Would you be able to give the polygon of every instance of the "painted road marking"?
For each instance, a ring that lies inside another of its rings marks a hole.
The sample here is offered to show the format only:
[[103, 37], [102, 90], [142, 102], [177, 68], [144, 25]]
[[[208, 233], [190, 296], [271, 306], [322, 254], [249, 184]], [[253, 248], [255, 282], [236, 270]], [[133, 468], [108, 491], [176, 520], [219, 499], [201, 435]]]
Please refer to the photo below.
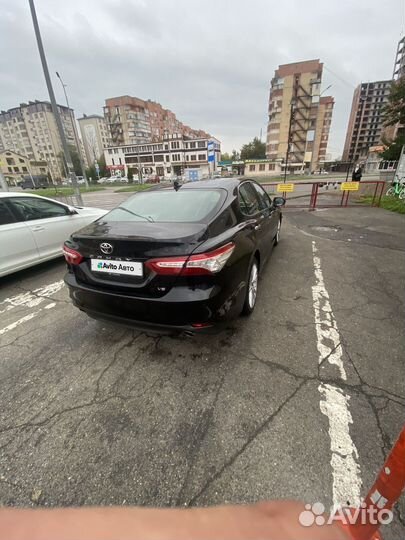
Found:
[[0, 314], [8, 311], [17, 307], [24, 306], [31, 308], [31, 307], [35, 307], [44, 301], [45, 299], [59, 291], [64, 285], [63, 279], [40, 288], [35, 289], [31, 292], [25, 292], [9, 298], [7, 298], [0, 303], [0, 305], [3, 309], [0, 310]]
[[[350, 396], [346, 395], [340, 388], [330, 384], [322, 383], [318, 388], [321, 395], [320, 408], [322, 413], [328, 417], [331, 452], [331, 463], [333, 479], [333, 502], [335, 507], [347, 506], [348, 501], [352, 507], [360, 504], [360, 492], [362, 484], [360, 466], [358, 462], [358, 451], [350, 435], [349, 427], [353, 422], [349, 407]], [[320, 259], [315, 241], [312, 241], [314, 271], [316, 282], [312, 289], [316, 333], [320, 364], [326, 361], [337, 367], [342, 380], [347, 380], [347, 375], [343, 364], [341, 340], [336, 320], [333, 313], [328, 292], [325, 286]]]
[[[40, 309], [25, 316], [12, 323], [5, 327], [1, 329], [0, 330], [0, 335], [6, 334], [8, 332], [15, 329], [15, 328], [37, 316], [39, 313], [43, 311], [42, 307]], [[50, 309], [56, 306], [56, 303], [50, 303], [43, 308], [46, 309]]]

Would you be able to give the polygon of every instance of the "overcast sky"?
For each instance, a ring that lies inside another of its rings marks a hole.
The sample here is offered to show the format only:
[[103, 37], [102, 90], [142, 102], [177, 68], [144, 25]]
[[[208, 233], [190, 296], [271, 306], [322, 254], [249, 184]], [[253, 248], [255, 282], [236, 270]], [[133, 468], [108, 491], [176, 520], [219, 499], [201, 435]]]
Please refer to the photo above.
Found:
[[[326, 94], [334, 95], [336, 101], [328, 149], [334, 156], [341, 155], [354, 86], [360, 82], [391, 78], [397, 42], [405, 28], [405, 0], [284, 0], [89, 0], [36, 0], [37, 13], [58, 102], [64, 103], [62, 89], [54, 74], [58, 70], [67, 84], [70, 103], [78, 117], [85, 113], [101, 113], [105, 98], [127, 94], [157, 101], [174, 112], [180, 120], [194, 127], [206, 130], [221, 140], [223, 151], [231, 151], [260, 133], [261, 127], [265, 138], [269, 83], [278, 64], [318, 58], [325, 64], [322, 88], [332, 85]], [[29, 100], [48, 98], [31, 21], [28, 0], [0, 0], [0, 109], [7, 109]]]

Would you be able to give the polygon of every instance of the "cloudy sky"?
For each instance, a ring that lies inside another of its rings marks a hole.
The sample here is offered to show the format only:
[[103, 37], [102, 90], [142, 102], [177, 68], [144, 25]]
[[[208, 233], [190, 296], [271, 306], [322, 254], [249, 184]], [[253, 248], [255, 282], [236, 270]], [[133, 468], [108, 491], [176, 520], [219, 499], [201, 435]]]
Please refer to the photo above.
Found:
[[[174, 111], [181, 121], [210, 132], [223, 142], [223, 151], [232, 151], [266, 129], [269, 82], [279, 64], [315, 58], [324, 62], [323, 88], [333, 85], [327, 92], [334, 96], [336, 102], [328, 150], [338, 157], [342, 149], [354, 86], [360, 82], [391, 78], [397, 42], [405, 28], [405, 0], [355, 0], [203, 0], [36, 0], [37, 13], [58, 102], [64, 103], [62, 89], [54, 74], [58, 70], [67, 84], [70, 101], [77, 115], [101, 113], [105, 98], [127, 94], [157, 101]], [[7, 109], [29, 100], [48, 98], [37, 49], [27, 0], [0, 0], [0, 109]]]

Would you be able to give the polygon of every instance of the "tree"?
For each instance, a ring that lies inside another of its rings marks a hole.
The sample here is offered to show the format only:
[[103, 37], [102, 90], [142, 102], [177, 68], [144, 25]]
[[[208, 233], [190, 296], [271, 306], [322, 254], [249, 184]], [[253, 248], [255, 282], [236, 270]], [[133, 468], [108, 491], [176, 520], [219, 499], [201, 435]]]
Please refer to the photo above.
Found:
[[384, 137], [382, 141], [385, 147], [384, 151], [380, 155], [383, 160], [392, 161], [398, 161], [400, 157], [402, 148], [405, 143], [405, 135], [399, 133], [395, 139], [390, 141], [385, 138]]
[[240, 160], [240, 154], [234, 149], [233, 149], [231, 154], [226, 152], [221, 154], [221, 160], [224, 161], [235, 161]]
[[[101, 155], [97, 162], [99, 166], [99, 174], [100, 178], [108, 175], [108, 169], [107, 171], [104, 155]], [[86, 175], [89, 180], [91, 178], [92, 183], [96, 183], [98, 179], [97, 170], [96, 172], [95, 164], [92, 165], [86, 169]]]
[[402, 78], [392, 83], [387, 103], [382, 110], [383, 120], [385, 126], [396, 126], [396, 135], [394, 139], [389, 139], [383, 136], [382, 141], [385, 147], [384, 151], [380, 155], [384, 160], [393, 161], [399, 160], [402, 148], [405, 143], [405, 86], [405, 78]]
[[404, 127], [405, 123], [405, 78], [402, 78], [397, 81], [392, 83], [387, 104], [383, 108], [382, 113], [385, 126], [391, 126], [399, 124]]
[[252, 141], [242, 146], [240, 154], [240, 159], [244, 160], [249, 159], [264, 159], [266, 156], [266, 147], [265, 143], [260, 141], [256, 136]]
[[[68, 145], [69, 151], [73, 165], [74, 171], [76, 175], [77, 176], [81, 176], [82, 172], [80, 160], [78, 151], [75, 145]], [[63, 169], [67, 175], [67, 173], [68, 169], [65, 162], [64, 153], [60, 152], [58, 157], [62, 161], [62, 165]]]

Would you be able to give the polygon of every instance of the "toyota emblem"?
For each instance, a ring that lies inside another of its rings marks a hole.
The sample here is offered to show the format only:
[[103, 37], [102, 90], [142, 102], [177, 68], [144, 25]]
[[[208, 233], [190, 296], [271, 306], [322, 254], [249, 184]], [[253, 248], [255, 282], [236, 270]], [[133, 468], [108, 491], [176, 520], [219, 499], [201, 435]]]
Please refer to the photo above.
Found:
[[104, 242], [100, 244], [100, 248], [103, 253], [107, 255], [111, 254], [113, 251], [113, 245], [109, 244], [111, 243]]

